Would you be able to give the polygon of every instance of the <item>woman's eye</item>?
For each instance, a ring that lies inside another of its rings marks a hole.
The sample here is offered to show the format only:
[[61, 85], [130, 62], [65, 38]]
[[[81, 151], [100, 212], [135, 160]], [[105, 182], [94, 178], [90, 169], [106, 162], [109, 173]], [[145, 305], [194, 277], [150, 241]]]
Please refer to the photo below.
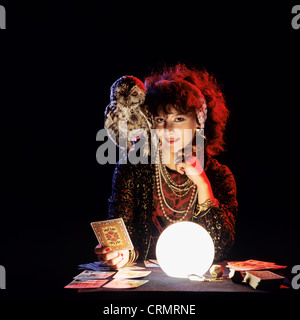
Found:
[[162, 118], [156, 118], [156, 122], [159, 123], [163, 123], [164, 121], [164, 119]]
[[175, 117], [175, 122], [181, 122], [185, 120], [183, 117], [177, 117], [176, 119]]

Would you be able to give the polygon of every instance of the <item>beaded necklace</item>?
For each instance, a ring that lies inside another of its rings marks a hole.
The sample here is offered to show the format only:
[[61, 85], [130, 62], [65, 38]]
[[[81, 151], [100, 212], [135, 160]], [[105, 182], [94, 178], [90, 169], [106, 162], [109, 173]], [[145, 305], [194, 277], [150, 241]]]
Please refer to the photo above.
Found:
[[[171, 177], [168, 173], [166, 174], [167, 171], [165, 166], [162, 162], [161, 151], [158, 156], [158, 164], [155, 165], [155, 176], [157, 192], [159, 201], [164, 217], [169, 221], [173, 223], [179, 222], [185, 219], [188, 213], [191, 208], [195, 203], [196, 199], [196, 192], [197, 186], [189, 179], [185, 182], [181, 184], [177, 184]], [[177, 210], [170, 207], [166, 200], [162, 186], [162, 178], [163, 178], [172, 191], [176, 196], [181, 197], [187, 194], [192, 190], [190, 200], [188, 206], [186, 210]], [[181, 218], [176, 220], [171, 218], [167, 215], [165, 211], [164, 205], [172, 211], [177, 213], [184, 214]], [[184, 193], [179, 195], [174, 191], [183, 191]]]

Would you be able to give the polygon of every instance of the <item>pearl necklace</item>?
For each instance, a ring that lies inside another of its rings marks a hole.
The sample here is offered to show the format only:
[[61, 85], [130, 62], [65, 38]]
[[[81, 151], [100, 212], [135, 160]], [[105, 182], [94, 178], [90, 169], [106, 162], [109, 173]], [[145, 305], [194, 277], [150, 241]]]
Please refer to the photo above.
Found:
[[[193, 183], [192, 188], [192, 192], [190, 200], [188, 206], [186, 210], [177, 210], [170, 207], [167, 202], [165, 198], [162, 186], [161, 175], [162, 177], [161, 171], [158, 164], [155, 165], [155, 169], [156, 187], [158, 196], [161, 209], [165, 218], [172, 223], [180, 222], [181, 221], [185, 219], [188, 213], [191, 208], [195, 203], [196, 199], [196, 191], [197, 187]], [[184, 213], [184, 214], [181, 218], [176, 220], [171, 218], [166, 214], [163, 202], [163, 199], [165, 204], [171, 211], [178, 213]]]
[[181, 198], [182, 197], [188, 194], [190, 190], [193, 186], [193, 182], [189, 179], [181, 184], [177, 184], [171, 177], [167, 170], [165, 165], [163, 164], [161, 152], [159, 154], [159, 171], [162, 176], [169, 187], [176, 196]]

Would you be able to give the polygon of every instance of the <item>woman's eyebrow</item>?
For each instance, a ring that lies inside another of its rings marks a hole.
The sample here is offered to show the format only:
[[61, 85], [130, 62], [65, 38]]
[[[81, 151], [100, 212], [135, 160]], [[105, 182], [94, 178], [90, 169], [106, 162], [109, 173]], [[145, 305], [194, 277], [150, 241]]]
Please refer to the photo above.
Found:
[[169, 114], [174, 116], [176, 117], [179, 116], [185, 116], [185, 114], [177, 113], [175, 114]]
[[181, 113], [167, 113], [169, 114], [159, 115], [158, 115], [153, 118], [162, 118], [172, 116], [176, 117], [179, 116], [185, 116], [185, 114]]

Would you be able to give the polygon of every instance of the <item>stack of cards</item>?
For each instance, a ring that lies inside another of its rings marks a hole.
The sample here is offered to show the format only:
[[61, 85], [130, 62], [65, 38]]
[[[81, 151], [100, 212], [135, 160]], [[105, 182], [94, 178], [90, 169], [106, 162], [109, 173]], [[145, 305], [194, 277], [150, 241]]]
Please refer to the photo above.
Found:
[[106, 264], [98, 261], [95, 261], [95, 262], [83, 264], [78, 265], [78, 269], [82, 270], [86, 270], [86, 269], [90, 270], [99, 271], [107, 271], [111, 270]]
[[233, 270], [242, 271], [256, 270], [273, 269], [277, 269], [286, 268], [286, 266], [280, 265], [275, 264], [277, 263], [272, 262], [268, 262], [256, 260], [250, 259], [252, 260], [241, 261], [237, 261], [227, 262], [229, 263], [225, 266]]
[[98, 288], [100, 287], [108, 281], [106, 280], [102, 280], [108, 278], [114, 274], [116, 272], [102, 272], [104, 271], [99, 272], [95, 271], [85, 270], [75, 277], [73, 281], [63, 288], [81, 289], [79, 288]]

